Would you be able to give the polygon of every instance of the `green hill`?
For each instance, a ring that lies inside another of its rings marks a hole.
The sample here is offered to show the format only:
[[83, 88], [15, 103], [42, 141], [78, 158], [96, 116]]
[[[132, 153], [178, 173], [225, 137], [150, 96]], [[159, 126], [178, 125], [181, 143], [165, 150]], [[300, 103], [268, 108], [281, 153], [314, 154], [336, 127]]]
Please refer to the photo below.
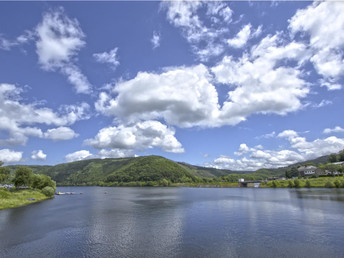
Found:
[[[285, 175], [285, 171], [291, 167], [312, 162], [313, 164], [325, 163], [329, 156], [325, 156], [309, 161], [295, 164], [291, 166], [273, 169], [260, 169], [254, 172], [244, 171], [235, 171], [197, 166], [181, 162], [177, 162], [158, 156], [144, 156], [142, 157], [120, 158], [96, 159], [85, 160], [51, 166], [39, 166], [37, 165], [29, 166], [35, 173], [48, 175], [59, 185], [100, 185], [104, 183], [109, 184], [116, 182], [143, 182], [158, 181], [165, 179], [173, 183], [182, 182], [200, 182], [204, 178], [209, 178], [216, 181], [237, 181], [238, 178], [253, 179], [262, 179], [270, 177], [280, 177]], [[7, 166], [14, 172], [17, 166]]]
[[[196, 177], [215, 177], [225, 175], [233, 172], [229, 170], [222, 170], [189, 165], [190, 164], [175, 162], [160, 156], [142, 156], [144, 157], [97, 159], [93, 159], [61, 164], [53, 166], [29, 166], [35, 173], [48, 175], [59, 185], [98, 185], [102, 182], [108, 183], [115, 182], [137, 182], [158, 181], [164, 178], [172, 182], [191, 182], [196, 180]], [[13, 172], [17, 166], [9, 166]]]

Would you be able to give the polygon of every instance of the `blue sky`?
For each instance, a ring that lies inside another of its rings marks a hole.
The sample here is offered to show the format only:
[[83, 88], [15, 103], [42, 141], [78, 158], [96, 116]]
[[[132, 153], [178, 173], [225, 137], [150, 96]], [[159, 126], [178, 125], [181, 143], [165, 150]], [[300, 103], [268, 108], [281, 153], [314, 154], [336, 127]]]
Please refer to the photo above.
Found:
[[237, 170], [250, 170], [283, 166], [344, 150], [343, 96], [344, 58], [344, 2], [190, 2], [184, 1], [162, 2], [0, 2], [0, 159], [7, 164], [54, 164], [92, 158], [124, 157], [153, 154], [188, 163]]

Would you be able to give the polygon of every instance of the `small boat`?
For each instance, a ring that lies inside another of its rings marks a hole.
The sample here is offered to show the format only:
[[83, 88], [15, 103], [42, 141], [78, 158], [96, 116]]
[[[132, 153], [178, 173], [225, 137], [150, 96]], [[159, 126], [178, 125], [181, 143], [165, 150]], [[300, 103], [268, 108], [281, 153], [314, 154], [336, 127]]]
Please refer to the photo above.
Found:
[[73, 195], [77, 193], [74, 192], [57, 192], [56, 195]]

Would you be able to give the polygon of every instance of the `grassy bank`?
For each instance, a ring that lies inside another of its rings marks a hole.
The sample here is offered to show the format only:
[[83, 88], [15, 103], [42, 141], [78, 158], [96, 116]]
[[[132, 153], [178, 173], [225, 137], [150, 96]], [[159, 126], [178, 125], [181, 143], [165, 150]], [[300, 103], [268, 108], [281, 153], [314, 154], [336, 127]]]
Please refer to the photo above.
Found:
[[0, 189], [0, 209], [4, 209], [17, 207], [37, 202], [50, 198], [45, 195], [39, 190], [24, 189], [22, 190], [13, 190], [9, 191], [4, 189]]
[[340, 177], [323, 177], [303, 179], [295, 179], [279, 181], [272, 181], [265, 183], [263, 183], [259, 186], [262, 187], [284, 188], [344, 188], [344, 179], [341, 175]]

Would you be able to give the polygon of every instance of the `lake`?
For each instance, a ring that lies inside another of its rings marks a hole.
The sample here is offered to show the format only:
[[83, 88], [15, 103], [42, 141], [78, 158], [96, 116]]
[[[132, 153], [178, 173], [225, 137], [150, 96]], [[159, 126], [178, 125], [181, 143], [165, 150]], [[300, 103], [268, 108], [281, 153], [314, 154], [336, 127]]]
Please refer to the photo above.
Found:
[[57, 196], [53, 199], [23, 207], [0, 211], [0, 257], [344, 257], [344, 191], [332, 189], [260, 189], [238, 188], [121, 188], [95, 187], [59, 187], [57, 191], [71, 191], [83, 194]]

